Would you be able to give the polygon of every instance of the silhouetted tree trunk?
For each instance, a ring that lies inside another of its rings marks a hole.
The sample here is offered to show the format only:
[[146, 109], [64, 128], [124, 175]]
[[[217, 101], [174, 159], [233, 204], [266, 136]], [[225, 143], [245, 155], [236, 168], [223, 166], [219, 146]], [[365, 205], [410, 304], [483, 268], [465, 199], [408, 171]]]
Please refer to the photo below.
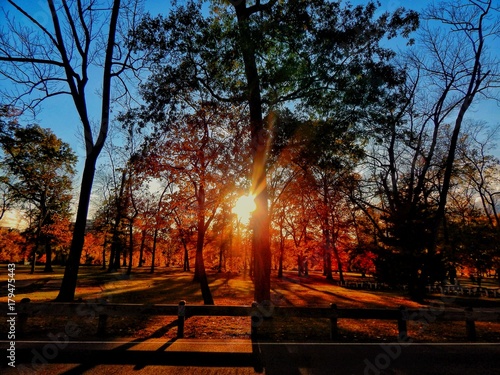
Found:
[[127, 275], [130, 275], [132, 270], [133, 249], [134, 245], [133, 236], [133, 225], [134, 221], [135, 220], [131, 219], [129, 225], [129, 252], [128, 250], [129, 260], [127, 272]]
[[46, 237], [45, 242], [45, 252], [46, 258], [44, 270], [45, 273], [51, 273], [53, 272], [52, 263], [52, 246], [51, 239]]
[[116, 271], [120, 268], [120, 264], [121, 250], [123, 245], [121, 235], [121, 228], [123, 216], [124, 204], [124, 195], [126, 179], [126, 172], [125, 169], [122, 173], [121, 182], [119, 193], [115, 200], [116, 210], [116, 215], [112, 231], [111, 253], [109, 265], [108, 272], [112, 272]]
[[38, 245], [38, 239], [37, 239], [32, 251], [31, 256], [31, 263], [30, 274], [34, 274], [35, 270], [36, 260], [36, 256]]
[[186, 272], [190, 271], [189, 259], [189, 255], [187, 245], [185, 240], [184, 237], [181, 241], [184, 249], [184, 255], [183, 270]]
[[282, 279], [283, 275], [283, 265], [285, 246], [285, 237], [283, 233], [283, 220], [280, 220], [280, 242], [279, 259], [278, 274], [278, 278]]
[[329, 211], [329, 201], [328, 197], [329, 191], [329, 187], [326, 179], [324, 176], [323, 181], [323, 206], [321, 210], [321, 213], [323, 225], [324, 257], [324, 270], [323, 274], [327, 280], [333, 280], [331, 261], [332, 251], [331, 234], [329, 216], [328, 209]]
[[104, 270], [106, 270], [106, 253], [108, 241], [108, 235], [107, 231], [104, 231], [103, 236], [104, 238], [102, 248], [102, 265], [101, 269]]
[[[83, 125], [86, 145], [86, 156], [82, 179], [73, 238], [65, 271], [57, 301], [73, 301], [75, 293], [81, 254], [83, 248], [89, 205], [95, 173], [96, 162], [106, 140], [110, 121], [111, 87], [111, 81], [114, 73], [112, 71], [118, 20], [121, 4], [121, 0], [113, 0], [109, 21], [109, 30], [104, 48], [105, 52], [102, 81], [100, 126], [98, 136], [95, 143], [88, 113], [88, 108], [86, 103], [84, 89], [87, 78], [87, 66], [83, 66], [85, 74], [77, 84], [74, 83], [73, 71], [69, 65], [69, 60], [64, 50], [61, 51], [68, 78], [71, 94]], [[52, 0], [48, 0], [56, 29], [56, 36], [59, 48], [65, 48], [59, 21], [56, 17], [57, 12]], [[87, 52], [86, 58], [89, 58], [88, 50], [82, 50]], [[90, 44], [90, 39], [86, 42]]]
[[203, 183], [203, 181], [198, 188], [197, 201], [198, 201], [197, 240], [196, 250], [195, 269], [194, 279], [192, 280], [199, 282], [205, 306], [206, 305], [213, 305], [214, 303], [212, 295], [209, 286], [204, 263], [203, 252], [206, 230], [209, 226], [211, 219], [206, 222], [205, 217], [206, 213], [205, 206], [205, 193]]
[[122, 255], [122, 267], [127, 267], [127, 251], [124, 249], [126, 249], [126, 245], [127, 245], [125, 241], [124, 240]]
[[261, 94], [260, 79], [256, 63], [255, 42], [251, 37], [251, 33], [248, 28], [249, 17], [254, 13], [264, 11], [259, 2], [251, 9], [246, 6], [246, 0], [232, 3], [236, 12], [238, 24], [238, 38], [244, 64], [248, 95], [248, 101], [250, 116], [251, 146], [252, 154], [252, 193], [255, 197], [256, 208], [253, 214], [252, 222], [253, 232], [253, 253], [254, 259], [253, 266], [255, 288], [254, 293], [255, 302], [270, 301], [270, 289], [271, 261], [267, 182], [266, 171], [267, 149], [267, 134], [264, 126]]
[[142, 267], [143, 265], [143, 255], [145, 244], [147, 232], [145, 229], [143, 229], [141, 235], [141, 240], [139, 256], [139, 260], [138, 267]]
[[339, 281], [343, 286], [345, 283], [345, 282], [343, 274], [343, 267], [342, 263], [338, 250], [337, 246], [334, 244], [333, 243], [332, 250], [333, 248], [333, 253], [335, 257], [338, 269], [339, 275]]
[[155, 269], [156, 254], [157, 242], [158, 232], [159, 230], [156, 226], [154, 232], [153, 237], [152, 256], [152, 260], [150, 269], [150, 273], [154, 273]]
[[339, 281], [341, 285], [344, 285], [345, 283], [343, 272], [343, 265], [340, 256], [338, 246], [337, 247], [338, 234], [340, 230], [338, 221], [336, 225], [335, 224], [335, 219], [333, 213], [332, 216], [332, 225], [336, 229], [332, 229], [332, 250], [336, 261], [339, 274]]

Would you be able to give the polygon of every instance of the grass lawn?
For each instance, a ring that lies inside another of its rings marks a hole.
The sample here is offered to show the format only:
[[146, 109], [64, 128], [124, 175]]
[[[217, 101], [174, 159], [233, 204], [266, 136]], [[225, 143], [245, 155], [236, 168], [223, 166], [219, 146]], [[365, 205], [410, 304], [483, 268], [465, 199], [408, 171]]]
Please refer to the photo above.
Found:
[[[83, 300], [104, 299], [111, 303], [131, 303], [176, 304], [181, 300], [186, 300], [188, 304], [203, 304], [198, 283], [192, 282], [193, 273], [169, 268], [157, 268], [154, 274], [149, 273], [149, 268], [135, 269], [130, 277], [121, 272], [108, 273], [96, 267], [81, 267], [76, 295]], [[409, 300], [402, 291], [389, 291], [348, 289], [327, 281], [319, 274], [313, 272], [306, 279], [290, 272], [281, 279], [273, 276], [271, 294], [272, 304], [279, 306], [308, 306], [325, 307], [335, 302], [339, 308], [396, 308], [403, 305], [409, 308], [426, 307]], [[138, 339], [160, 338], [168, 340], [176, 337], [176, 317], [128, 317], [124, 318], [110, 318], [108, 322], [108, 338], [124, 337]], [[275, 341], [303, 340], [329, 341], [329, 321], [292, 318], [285, 319], [275, 318], [265, 323], [265, 327], [262, 331], [265, 338]], [[193, 317], [186, 320], [185, 337], [210, 338], [247, 338], [250, 334], [250, 319], [246, 317]], [[57, 296], [64, 269], [55, 266], [55, 273], [49, 274], [38, 271], [31, 275], [27, 266], [16, 266], [16, 302], [28, 297], [34, 302], [51, 301]], [[253, 298], [253, 284], [251, 278], [239, 274], [209, 273], [209, 283], [216, 305], [251, 305]], [[377, 342], [392, 341], [397, 338], [397, 324], [391, 321], [339, 319], [340, 341], [353, 342]], [[69, 319], [80, 328], [78, 339], [94, 339], [98, 320], [94, 317], [53, 317], [33, 318], [28, 321], [27, 334], [29, 338], [46, 338], [49, 333], [56, 334], [64, 331]], [[416, 342], [465, 342], [465, 322], [435, 322], [431, 324], [408, 322], [409, 335]], [[468, 306], [479, 307], [500, 312], [500, 298], [446, 296], [446, 307], [462, 308]], [[500, 323], [476, 322], [478, 341], [500, 342]], [[427, 303], [433, 305], [442, 304], [442, 296], [432, 294]], [[2, 288], [6, 290], [7, 268], [2, 265]], [[6, 333], [6, 322], [0, 322], [0, 329]], [[6, 293], [2, 293], [0, 302], [7, 302]], [[349, 274], [349, 279], [356, 279], [359, 275]], [[486, 280], [482, 284], [491, 282]]]

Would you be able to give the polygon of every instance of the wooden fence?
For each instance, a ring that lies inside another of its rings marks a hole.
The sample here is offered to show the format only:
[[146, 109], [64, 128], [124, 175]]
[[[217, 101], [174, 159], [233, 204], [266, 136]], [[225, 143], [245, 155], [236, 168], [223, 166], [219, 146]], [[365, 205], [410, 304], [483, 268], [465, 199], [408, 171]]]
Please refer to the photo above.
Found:
[[328, 307], [286, 307], [255, 303], [251, 306], [223, 306], [189, 305], [183, 300], [178, 305], [168, 304], [120, 304], [104, 303], [93, 301], [85, 301], [73, 303], [34, 303], [24, 300], [15, 307], [19, 317], [17, 331], [21, 334], [25, 332], [28, 319], [34, 317], [60, 316], [73, 317], [90, 317], [98, 319], [97, 334], [103, 336], [106, 332], [108, 317], [133, 316], [177, 316], [177, 338], [184, 338], [184, 327], [186, 323], [186, 318], [197, 316], [216, 316], [249, 317], [252, 337], [256, 337], [261, 323], [274, 317], [293, 318], [328, 319], [330, 323], [330, 337], [333, 341], [339, 337], [338, 324], [338, 319], [366, 319], [394, 321], [397, 326], [400, 339], [407, 339], [407, 321], [413, 321], [424, 323], [431, 323], [437, 321], [464, 321], [466, 338], [470, 340], [476, 340], [475, 321], [500, 322], [500, 310], [475, 310], [471, 308], [461, 309], [446, 309], [439, 305], [423, 309], [408, 309], [402, 306], [398, 309], [385, 309], [367, 308], [363, 309], [345, 308], [338, 308], [335, 303]]

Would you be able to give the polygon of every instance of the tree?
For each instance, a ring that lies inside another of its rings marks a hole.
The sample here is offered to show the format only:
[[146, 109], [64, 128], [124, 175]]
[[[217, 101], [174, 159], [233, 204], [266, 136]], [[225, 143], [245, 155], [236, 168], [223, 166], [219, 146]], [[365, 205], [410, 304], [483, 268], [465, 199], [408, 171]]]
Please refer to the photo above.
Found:
[[[489, 55], [487, 50], [489, 40], [498, 37], [498, 21], [495, 17], [498, 9], [494, 7], [494, 0], [484, 0], [478, 1], [468, 0], [460, 2], [459, 6], [451, 2], [444, 2], [437, 5], [431, 5], [424, 14], [424, 18], [437, 21], [447, 28], [443, 33], [438, 30], [425, 27], [422, 40], [429, 54], [429, 64], [420, 60], [423, 71], [432, 77], [431, 84], [437, 84], [439, 98], [436, 102], [432, 115], [435, 126], [455, 111], [453, 128], [445, 161], [445, 168], [440, 191], [438, 208], [434, 220], [436, 229], [444, 218], [446, 205], [460, 133], [465, 116], [473, 104], [477, 96], [482, 95], [487, 96], [500, 82], [500, 73], [497, 60]], [[438, 235], [434, 229], [434, 239]]]
[[112, 236], [113, 222], [113, 214], [116, 208], [114, 196], [115, 192], [115, 186], [113, 186], [113, 180], [112, 175], [107, 174], [108, 170], [104, 169], [103, 173], [97, 173], [95, 187], [95, 192], [99, 199], [94, 202], [98, 208], [93, 217], [93, 228], [102, 234], [102, 251], [101, 262], [103, 270], [107, 269], [106, 253], [108, 245], [111, 243], [110, 238]]
[[[9, 178], [6, 176], [0, 175], [0, 220], [4, 217], [5, 213], [11, 208], [12, 200], [12, 196], [9, 185]], [[4, 105], [0, 105], [0, 129], [7, 129], [10, 125], [17, 124], [17, 118], [19, 114], [10, 106]]]
[[307, 128], [309, 132], [303, 133], [304, 139], [300, 157], [297, 161], [306, 174], [308, 182], [315, 188], [315, 210], [319, 220], [323, 236], [324, 257], [324, 273], [328, 280], [333, 280], [331, 264], [334, 256], [339, 273], [340, 283], [344, 283], [342, 268], [343, 268], [338, 246], [341, 232], [345, 231], [345, 222], [350, 220], [347, 214], [345, 198], [345, 189], [346, 181], [351, 181], [351, 176], [359, 160], [364, 154], [358, 139], [359, 135], [351, 127], [349, 122], [343, 123], [337, 119], [328, 119], [328, 120], [315, 123]]
[[[111, 249], [108, 270], [109, 273], [120, 269], [120, 256], [122, 248], [124, 248], [123, 237], [123, 225], [124, 227], [123, 219], [125, 215], [126, 204], [125, 193], [127, 178], [127, 170], [121, 170], [121, 178], [118, 187], [114, 187], [119, 191], [115, 191], [113, 205], [114, 203], [114, 209], [115, 217], [113, 223], [111, 235], [112, 236], [111, 243]], [[117, 171], [113, 171], [115, 174]]]
[[[311, 225], [310, 221], [314, 220], [315, 226], [321, 228], [323, 269], [327, 279], [332, 280], [332, 260], [336, 263], [341, 283], [343, 280], [343, 265], [341, 245], [346, 237], [351, 218], [347, 213], [351, 210], [350, 203], [346, 200], [345, 185], [352, 180], [351, 176], [360, 158], [363, 157], [362, 134], [351, 122], [356, 118], [362, 119], [362, 115], [352, 114], [348, 120], [344, 119], [339, 108], [338, 118], [328, 118], [324, 120], [301, 121], [291, 118], [285, 120], [286, 114], [274, 126], [271, 176], [285, 176], [281, 191], [274, 186], [282, 177], [272, 181], [272, 195], [278, 195], [275, 199], [280, 202], [283, 220], [279, 227], [286, 225], [298, 251], [298, 260], [304, 258], [298, 244], [307, 238], [307, 227]], [[288, 212], [285, 216], [283, 205]], [[299, 261], [299, 271], [303, 262]]]
[[6, 176], [1, 176], [0, 179], [0, 220], [4, 217], [5, 213], [10, 209], [12, 201], [11, 195], [8, 183], [8, 180], [4, 177]]
[[169, 213], [179, 226], [179, 216], [177, 207], [182, 207], [182, 210], [192, 210], [196, 218], [195, 225], [197, 237], [194, 281], [199, 282], [205, 304], [214, 304], [209, 287], [205, 267], [203, 252], [206, 240], [206, 234], [227, 195], [235, 188], [235, 181], [239, 180], [244, 153], [238, 152], [244, 139], [240, 131], [241, 127], [239, 123], [245, 120], [237, 108], [205, 102], [191, 104], [194, 110], [193, 114], [186, 114], [169, 123], [167, 128], [159, 129], [146, 145], [142, 163], [148, 166], [153, 174], [159, 175], [164, 174], [171, 191], [164, 190], [162, 194], [169, 193], [172, 203]]
[[153, 211], [149, 213], [153, 222], [153, 235], [152, 256], [150, 272], [153, 273], [155, 269], [155, 264], [157, 252], [158, 236], [161, 230], [169, 227], [169, 221], [171, 221], [170, 215], [172, 214], [172, 209], [166, 201], [165, 201], [171, 191], [173, 185], [171, 181], [167, 181], [164, 188], [161, 192], [156, 206]]
[[[374, 131], [372, 150], [364, 169], [369, 175], [358, 189], [358, 202], [363, 211], [370, 217], [379, 237], [379, 277], [383, 274], [400, 283], [407, 283], [413, 300], [423, 300], [425, 293], [425, 285], [430, 282], [441, 281], [444, 258], [442, 248], [444, 232], [443, 227], [451, 183], [456, 172], [455, 156], [464, 117], [477, 97], [483, 95], [491, 95], [499, 77], [495, 60], [489, 58], [486, 52], [487, 39], [494, 37], [498, 23], [487, 21], [493, 11], [490, 1], [465, 1], [458, 4], [444, 3], [430, 6], [423, 14], [426, 23], [416, 43], [419, 48], [411, 53], [404, 61], [407, 68], [406, 85], [386, 96], [386, 110], [374, 115], [378, 122], [387, 124], [382, 128]], [[438, 21], [441, 27], [434, 25], [432, 21]]]
[[292, 264], [297, 264], [299, 276], [307, 275], [303, 266], [306, 259], [311, 264], [315, 255], [310, 245], [311, 239], [315, 238], [317, 224], [313, 198], [316, 193], [295, 164], [290, 164], [291, 168], [283, 166], [272, 170], [269, 175], [270, 185], [271, 208], [270, 209], [272, 220], [271, 226], [278, 238], [275, 242], [279, 243], [278, 264], [278, 277], [282, 278], [286, 260], [294, 259]]
[[[64, 265], [70, 248], [72, 233], [72, 225], [70, 221], [71, 217], [66, 213], [63, 214], [65, 215], [57, 214], [52, 217], [51, 223], [45, 226], [42, 231], [43, 235], [47, 238], [54, 254], [54, 260], [58, 262], [59, 264]], [[51, 256], [46, 254], [46, 258]]]
[[498, 131], [498, 126], [490, 128], [483, 123], [472, 122], [467, 124], [457, 146], [456, 167], [456, 174], [449, 193], [450, 199], [449, 217], [447, 221], [450, 253], [455, 265], [459, 260], [463, 264], [482, 272], [490, 268], [498, 269], [500, 265], [500, 248], [498, 244], [500, 237], [500, 219], [498, 212], [500, 161], [492, 155], [496, 146], [495, 141]]
[[281, 147], [278, 146], [279, 140], [275, 134], [271, 154], [278, 154], [276, 160], [272, 162], [272, 166], [268, 172], [270, 201], [271, 227], [278, 236], [279, 251], [278, 256], [278, 277], [283, 278], [286, 244], [288, 238], [292, 236], [295, 247], [295, 251], [300, 252], [299, 258], [303, 255], [301, 250], [299, 250], [307, 234], [307, 228], [310, 220], [304, 204], [309, 191], [308, 186], [301, 178], [300, 170], [293, 162], [293, 153], [290, 149], [286, 151]]
[[500, 217], [498, 213], [498, 197], [500, 193], [498, 189], [500, 176], [500, 160], [492, 155], [496, 146], [494, 141], [499, 129], [498, 126], [489, 130], [486, 124], [472, 123], [466, 129], [457, 146], [457, 170], [460, 171], [459, 176], [462, 179], [463, 183], [479, 195], [483, 211], [487, 218], [490, 225], [493, 230], [500, 230]]
[[370, 2], [366, 7], [341, 7], [340, 3], [318, 0], [307, 2], [297, 0], [283, 2], [271, 0], [266, 3], [243, 1], [232, 2], [229, 7], [215, 1], [209, 14], [203, 13], [201, 4], [190, 2], [174, 9], [168, 17], [146, 18], [135, 31], [139, 41], [134, 48], [147, 52], [152, 72], [150, 79], [143, 87], [143, 96], [148, 104], [142, 108], [143, 120], [148, 121], [152, 118], [163, 120], [174, 113], [185, 96], [194, 90], [203, 92], [214, 100], [248, 105], [249, 118], [248, 129], [251, 135], [250, 149], [252, 154], [251, 183], [257, 206], [253, 222], [253, 239], [255, 266], [255, 299], [259, 302], [270, 299], [271, 253], [270, 248], [267, 179], [266, 175], [268, 132], [272, 127], [274, 118], [272, 111], [288, 103], [298, 111], [303, 104], [309, 114], [310, 107], [323, 109], [322, 113], [343, 98], [358, 99], [355, 105], [366, 108], [366, 103], [374, 98], [395, 72], [387, 63], [394, 54], [378, 44], [386, 37], [393, 37], [400, 33], [406, 36], [416, 27], [418, 20], [416, 13], [398, 9], [393, 15], [385, 14], [375, 19], [376, 5]]
[[48, 129], [44, 129], [37, 125], [30, 125], [23, 127], [15, 123], [0, 127], [0, 143], [3, 153], [0, 165], [6, 174], [4, 180], [9, 187], [11, 194], [11, 199], [19, 204], [23, 210], [29, 211], [32, 216], [30, 221], [34, 224], [35, 243], [32, 260], [32, 273], [34, 269], [38, 247], [44, 245], [46, 257], [45, 272], [52, 272], [52, 245], [53, 237], [49, 234], [47, 226], [56, 224], [58, 217], [65, 218], [69, 217], [73, 174], [76, 157], [69, 145], [61, 141]]
[[[81, 122], [84, 135], [86, 155], [71, 248], [57, 301], [73, 301], [77, 282], [79, 265], [83, 246], [91, 192], [94, 179], [96, 162], [107, 137], [112, 99], [112, 80], [117, 79], [125, 83], [123, 74], [132, 63], [132, 55], [123, 48], [128, 35], [119, 31], [130, 27], [138, 13], [138, 2], [134, 0], [127, 2], [114, 0], [110, 3], [78, 0], [70, 3], [63, 1], [59, 6], [52, 0], [47, 0], [47, 12], [50, 16], [50, 28], [42, 23], [25, 7], [12, 0], [8, 0], [12, 9], [22, 17], [24, 24], [17, 24], [13, 18], [9, 18], [0, 34], [0, 74], [13, 82], [17, 91], [6, 93], [16, 103], [23, 102], [29, 107], [34, 108], [46, 99], [58, 95], [66, 94], [70, 95]], [[98, 132], [94, 134], [91, 120], [93, 116], [90, 111], [88, 90], [94, 95], [95, 86], [100, 88], [100, 107]], [[124, 90], [116, 96], [123, 95], [128, 91], [124, 86]], [[33, 97], [33, 93], [40, 93], [42, 97]], [[100, 76], [95, 69], [100, 69]], [[98, 77], [93, 85], [94, 77]]]

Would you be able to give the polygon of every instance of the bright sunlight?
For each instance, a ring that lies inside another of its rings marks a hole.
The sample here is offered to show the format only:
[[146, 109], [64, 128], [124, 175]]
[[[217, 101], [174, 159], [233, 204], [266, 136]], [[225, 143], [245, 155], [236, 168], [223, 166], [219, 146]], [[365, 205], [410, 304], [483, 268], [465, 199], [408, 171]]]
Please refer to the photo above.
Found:
[[235, 206], [233, 207], [232, 212], [236, 214], [238, 218], [242, 223], [246, 223], [249, 221], [251, 214], [255, 209], [256, 207], [254, 199], [254, 196], [250, 196], [244, 195], [239, 198], [236, 202]]

